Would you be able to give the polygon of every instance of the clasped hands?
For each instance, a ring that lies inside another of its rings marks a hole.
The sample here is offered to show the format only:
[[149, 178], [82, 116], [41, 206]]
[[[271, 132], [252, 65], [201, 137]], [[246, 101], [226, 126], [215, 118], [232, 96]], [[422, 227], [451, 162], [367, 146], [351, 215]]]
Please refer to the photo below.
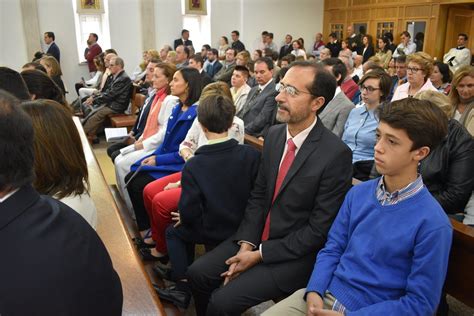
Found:
[[307, 305], [307, 315], [310, 316], [338, 316], [343, 315], [343, 314], [336, 311], [328, 310], [323, 309], [323, 304], [324, 306], [323, 300], [320, 295], [315, 292], [309, 292], [306, 297]]
[[142, 165], [151, 166], [156, 166], [156, 157], [157, 156], [153, 155], [151, 156], [150, 156], [144, 159], [141, 163]]
[[228, 270], [221, 274], [221, 277], [224, 277], [224, 286], [232, 280], [236, 278], [243, 272], [249, 269], [262, 261], [262, 258], [260, 254], [259, 250], [253, 250], [253, 246], [247, 243], [243, 242], [240, 249], [236, 255], [226, 260], [225, 263], [229, 266]]

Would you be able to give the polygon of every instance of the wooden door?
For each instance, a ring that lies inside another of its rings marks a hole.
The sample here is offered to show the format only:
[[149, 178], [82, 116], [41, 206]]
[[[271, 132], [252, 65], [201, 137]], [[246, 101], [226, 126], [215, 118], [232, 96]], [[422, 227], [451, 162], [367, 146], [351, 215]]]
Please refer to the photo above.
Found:
[[474, 10], [471, 10], [463, 8], [454, 7], [450, 7], [449, 9], [446, 34], [444, 52], [446, 53], [450, 49], [457, 46], [457, 38], [459, 33], [466, 33], [470, 37], [468, 42], [468, 46], [471, 50], [471, 52], [474, 51]]

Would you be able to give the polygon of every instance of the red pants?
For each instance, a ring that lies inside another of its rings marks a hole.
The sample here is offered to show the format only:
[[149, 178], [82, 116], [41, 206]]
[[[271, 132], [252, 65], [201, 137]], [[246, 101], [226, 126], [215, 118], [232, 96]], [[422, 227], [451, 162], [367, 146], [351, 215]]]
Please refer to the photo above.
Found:
[[144, 189], [143, 193], [144, 203], [150, 219], [152, 236], [153, 239], [156, 243], [156, 250], [163, 254], [167, 253], [165, 234], [165, 229], [172, 223], [171, 216], [171, 212], [177, 211], [182, 188], [177, 188], [168, 190], [164, 190], [164, 187], [170, 183], [174, 183], [181, 180], [181, 172], [178, 172], [149, 183]]

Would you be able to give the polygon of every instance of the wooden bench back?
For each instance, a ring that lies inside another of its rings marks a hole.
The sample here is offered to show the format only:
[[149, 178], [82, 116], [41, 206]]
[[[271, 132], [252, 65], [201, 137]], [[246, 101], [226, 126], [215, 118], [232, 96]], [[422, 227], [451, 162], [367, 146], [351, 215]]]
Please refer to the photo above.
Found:
[[157, 295], [150, 281], [126, 231], [124, 224], [99, 165], [93, 153], [86, 137], [79, 119], [75, 116], [74, 121], [79, 132], [84, 150], [88, 167], [90, 183], [90, 193], [97, 209], [98, 221], [97, 232], [109, 252], [114, 267], [120, 277], [122, 285], [124, 298], [123, 305], [123, 315], [165, 315], [163, 308]]

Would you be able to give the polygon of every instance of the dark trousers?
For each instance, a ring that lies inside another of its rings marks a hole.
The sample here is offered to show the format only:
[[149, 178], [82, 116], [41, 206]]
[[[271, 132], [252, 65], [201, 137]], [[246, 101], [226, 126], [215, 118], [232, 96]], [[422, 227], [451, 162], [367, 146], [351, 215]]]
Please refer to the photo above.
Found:
[[[139, 231], [142, 231], [150, 228], [150, 220], [147, 213], [144, 203], [143, 195], [143, 191], [146, 185], [157, 180], [145, 172], [139, 172], [132, 180], [127, 186], [127, 190], [131, 200], [134, 210]], [[125, 183], [127, 183], [133, 174], [135, 172], [130, 172], [125, 178]]]
[[107, 149], [107, 153], [108, 155], [112, 160], [113, 163], [115, 159], [120, 153], [120, 149], [121, 149], [128, 146], [128, 145], [122, 142], [112, 143]]
[[187, 227], [183, 225], [176, 227], [170, 224], [166, 230], [166, 242], [169, 256], [172, 268], [172, 276], [173, 280], [187, 279], [186, 272], [189, 266], [194, 261], [195, 245], [198, 244], [204, 244], [206, 251], [209, 251], [215, 247], [218, 243], [205, 240]]
[[269, 267], [262, 263], [259, 264], [246, 271], [225, 286], [221, 287], [223, 279], [220, 274], [227, 271], [228, 267], [225, 263], [226, 260], [236, 254], [240, 248], [231, 238], [222, 243], [213, 250], [196, 260], [188, 269], [188, 275], [191, 285], [195, 302], [197, 316], [208, 315], [212, 316], [223, 315], [239, 315], [249, 308], [267, 300], [275, 299], [279, 299], [290, 294], [280, 290], [273, 277]]

